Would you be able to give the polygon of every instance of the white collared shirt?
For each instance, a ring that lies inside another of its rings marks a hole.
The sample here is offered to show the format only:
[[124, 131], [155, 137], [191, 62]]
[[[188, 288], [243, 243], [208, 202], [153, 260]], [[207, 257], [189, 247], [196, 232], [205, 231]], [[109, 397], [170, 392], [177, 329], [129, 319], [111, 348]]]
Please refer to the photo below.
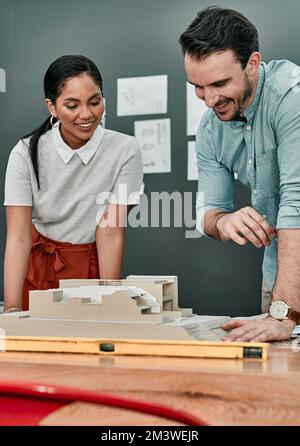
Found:
[[87, 143], [78, 149], [72, 149], [66, 144], [62, 138], [59, 128], [59, 121], [55, 123], [52, 129], [52, 134], [56, 150], [66, 164], [68, 164], [73, 157], [77, 155], [81, 160], [84, 164], [89, 164], [88, 163], [100, 145], [104, 134], [104, 129], [99, 125], [90, 139]]
[[94, 242], [97, 223], [101, 220], [105, 207], [102, 197], [107, 197], [106, 203], [127, 204], [137, 204], [142, 182], [142, 165], [141, 154], [135, 139], [131, 136], [98, 127], [89, 141], [83, 146], [76, 150], [70, 148], [62, 139], [59, 128], [59, 122], [39, 139], [38, 158], [40, 187], [39, 191], [29, 152], [29, 138], [19, 141], [10, 154], [6, 173], [4, 206], [32, 206], [32, 220], [37, 230], [47, 237], [58, 241], [76, 243], [87, 243]]

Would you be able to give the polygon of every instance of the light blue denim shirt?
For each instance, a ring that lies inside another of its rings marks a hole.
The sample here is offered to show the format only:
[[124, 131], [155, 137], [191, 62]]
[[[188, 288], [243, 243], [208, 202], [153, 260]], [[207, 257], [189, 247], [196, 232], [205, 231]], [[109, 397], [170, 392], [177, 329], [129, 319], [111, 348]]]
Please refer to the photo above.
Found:
[[[251, 189], [251, 205], [275, 228], [300, 228], [300, 67], [287, 60], [272, 61], [268, 64], [262, 63], [259, 70], [259, 76], [255, 98], [244, 114], [248, 122], [237, 121], [221, 122], [212, 109], [208, 110], [203, 117], [197, 131], [196, 144], [197, 160], [199, 177], [198, 192], [204, 192], [204, 205], [200, 200], [197, 206], [197, 228], [203, 232], [201, 220], [205, 212], [211, 209], [220, 208], [231, 212], [235, 210], [233, 201], [234, 173], [238, 175], [238, 180]], [[272, 244], [265, 249], [263, 267], [264, 280], [270, 290], [274, 287], [277, 270], [277, 240], [273, 239]]]

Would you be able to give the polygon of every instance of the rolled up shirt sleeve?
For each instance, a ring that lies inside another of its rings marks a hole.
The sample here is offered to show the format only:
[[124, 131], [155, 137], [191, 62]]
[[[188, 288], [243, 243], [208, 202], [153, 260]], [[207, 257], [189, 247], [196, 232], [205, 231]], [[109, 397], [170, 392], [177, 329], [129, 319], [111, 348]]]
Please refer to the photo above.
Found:
[[205, 120], [202, 120], [198, 129], [196, 139], [196, 151], [198, 174], [198, 189], [196, 209], [196, 216], [197, 220], [196, 227], [202, 234], [206, 235], [204, 232], [203, 218], [205, 213], [213, 209], [221, 209], [227, 212], [231, 212], [234, 210], [233, 197], [234, 174], [218, 161], [217, 157], [217, 153], [212, 136], [210, 135], [205, 127]]
[[277, 229], [292, 228], [300, 228], [300, 91], [290, 90], [281, 102], [275, 113], [275, 124], [277, 141], [278, 145], [277, 147], [279, 174], [279, 188], [280, 198], [279, 209], [277, 217]]

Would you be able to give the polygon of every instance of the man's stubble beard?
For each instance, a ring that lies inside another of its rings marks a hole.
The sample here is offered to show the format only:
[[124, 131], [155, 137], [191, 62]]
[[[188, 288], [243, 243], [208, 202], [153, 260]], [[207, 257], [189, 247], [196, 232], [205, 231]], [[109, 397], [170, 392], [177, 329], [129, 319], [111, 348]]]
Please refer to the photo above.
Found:
[[245, 110], [244, 106], [247, 99], [252, 96], [253, 89], [248, 78], [247, 74], [245, 72], [245, 88], [242, 99], [238, 101], [238, 108], [233, 118], [231, 119], [235, 119], [243, 115], [243, 114]]
[[218, 118], [222, 121], [229, 121], [234, 120], [242, 116], [245, 110], [244, 105], [247, 99], [251, 96], [253, 92], [253, 88], [250, 82], [246, 73], [245, 72], [244, 79], [244, 84], [245, 88], [242, 97], [237, 100], [237, 105], [231, 117], [226, 119], [227, 120], [221, 119], [221, 118], [217, 112], [215, 112]]

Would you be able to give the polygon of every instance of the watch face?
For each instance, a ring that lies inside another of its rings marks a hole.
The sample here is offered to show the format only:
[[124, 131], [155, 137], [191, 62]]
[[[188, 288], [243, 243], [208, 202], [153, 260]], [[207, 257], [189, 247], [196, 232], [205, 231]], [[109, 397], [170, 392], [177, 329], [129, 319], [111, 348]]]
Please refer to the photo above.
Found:
[[288, 307], [286, 303], [282, 301], [277, 301], [273, 302], [270, 308], [270, 316], [276, 319], [283, 319], [287, 316], [289, 307]]

